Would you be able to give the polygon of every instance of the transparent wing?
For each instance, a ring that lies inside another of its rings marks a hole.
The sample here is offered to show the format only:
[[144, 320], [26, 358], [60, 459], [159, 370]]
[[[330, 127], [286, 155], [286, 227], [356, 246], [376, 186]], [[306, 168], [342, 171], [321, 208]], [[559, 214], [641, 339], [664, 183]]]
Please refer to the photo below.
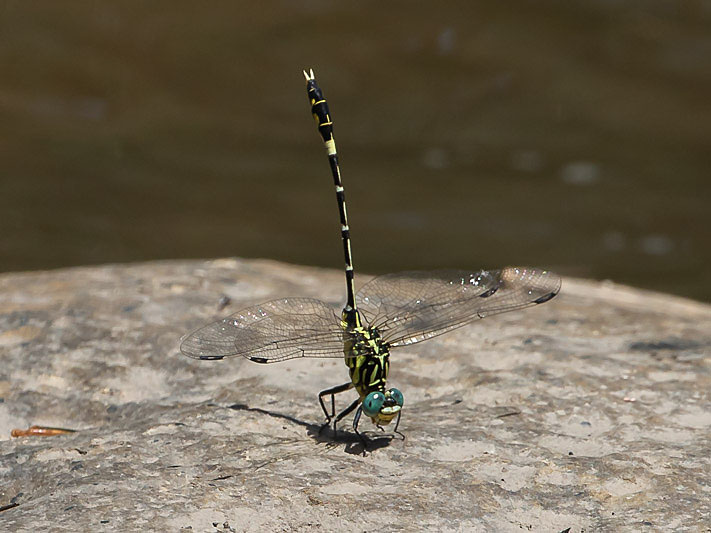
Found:
[[260, 363], [271, 363], [299, 357], [343, 357], [344, 332], [334, 311], [323, 302], [308, 298], [284, 298], [260, 304], [240, 311], [223, 319], [207, 325], [186, 336], [182, 341], [180, 349], [183, 354], [193, 358], [213, 360], [239, 355]]
[[560, 290], [561, 280], [559, 276], [549, 271], [520, 267], [507, 267], [500, 270], [473, 272], [462, 271], [406, 272], [379, 276], [363, 286], [356, 296], [356, 305], [369, 326], [378, 328], [384, 341], [393, 346], [398, 346], [416, 343], [455, 329], [475, 320], [491, 315], [510, 311], [546, 302], [555, 296]]

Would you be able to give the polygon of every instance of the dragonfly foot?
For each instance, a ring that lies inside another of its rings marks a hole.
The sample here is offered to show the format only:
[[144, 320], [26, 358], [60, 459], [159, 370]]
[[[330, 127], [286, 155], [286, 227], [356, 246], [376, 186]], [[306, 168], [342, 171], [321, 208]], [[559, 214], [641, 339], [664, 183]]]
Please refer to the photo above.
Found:
[[369, 442], [367, 438], [362, 434], [360, 432], [356, 431], [356, 435], [357, 435], [363, 448], [363, 456], [366, 456], [368, 451], [368, 446]]
[[[322, 434], [325, 429], [331, 427], [331, 425], [332, 419], [330, 418], [320, 426], [318, 433], [319, 437]], [[333, 431], [334, 437], [336, 434], [336, 424], [334, 420], [333, 427]]]

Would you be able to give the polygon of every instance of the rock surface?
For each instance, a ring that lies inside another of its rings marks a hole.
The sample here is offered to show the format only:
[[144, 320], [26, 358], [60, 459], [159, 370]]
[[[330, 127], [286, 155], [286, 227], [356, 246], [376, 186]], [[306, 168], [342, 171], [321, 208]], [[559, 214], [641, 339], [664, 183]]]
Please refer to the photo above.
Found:
[[[342, 359], [312, 359], [261, 366], [239, 358], [215, 362], [191, 360], [178, 354], [179, 337], [196, 327], [249, 305], [281, 296], [314, 296], [341, 308], [344, 293], [342, 273], [263, 261], [231, 259], [94, 267], [0, 276], [0, 529], [10, 531], [144, 530], [241, 531], [494, 530], [498, 531], [701, 530], [711, 527], [711, 305], [607, 284], [565, 279], [560, 296], [543, 306], [489, 318], [427, 342], [393, 351], [390, 383], [406, 394], [401, 428], [406, 440], [378, 438], [365, 456], [347, 421], [336, 439], [317, 433], [323, 416], [315, 398], [319, 390], [348, 380]], [[53, 437], [10, 437], [11, 430], [35, 424], [76, 429], [76, 433]], [[222, 311], [217, 304], [225, 294], [231, 301]]]

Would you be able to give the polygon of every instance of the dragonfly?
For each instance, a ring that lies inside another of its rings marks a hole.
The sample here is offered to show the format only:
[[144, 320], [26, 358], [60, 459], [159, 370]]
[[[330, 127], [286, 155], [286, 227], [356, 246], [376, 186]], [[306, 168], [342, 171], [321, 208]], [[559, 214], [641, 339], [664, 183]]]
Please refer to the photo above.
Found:
[[[561, 277], [547, 270], [523, 267], [508, 267], [496, 270], [470, 270], [411, 271], [381, 275], [367, 282], [356, 294], [350, 235], [344, 192], [329, 107], [312, 71], [304, 71], [311, 110], [327, 153], [339, 208], [341, 238], [344, 252], [347, 301], [339, 316], [331, 306], [317, 299], [304, 297], [282, 298], [252, 306], [200, 328], [183, 338], [180, 349], [184, 355], [201, 360], [218, 360], [239, 355], [261, 365], [299, 358], [343, 358], [349, 372], [349, 382], [320, 391], [318, 399], [326, 419], [322, 429], [332, 424], [335, 436], [338, 422], [354, 411], [353, 430], [366, 446], [366, 440], [358, 430], [360, 418], [365, 414], [380, 431], [394, 420], [397, 434], [404, 403], [402, 391], [387, 386], [391, 349], [415, 344], [456, 329], [488, 316], [538, 305], [547, 302], [557, 295], [561, 286]], [[355, 389], [357, 397], [344, 409], [336, 414], [335, 395]]]

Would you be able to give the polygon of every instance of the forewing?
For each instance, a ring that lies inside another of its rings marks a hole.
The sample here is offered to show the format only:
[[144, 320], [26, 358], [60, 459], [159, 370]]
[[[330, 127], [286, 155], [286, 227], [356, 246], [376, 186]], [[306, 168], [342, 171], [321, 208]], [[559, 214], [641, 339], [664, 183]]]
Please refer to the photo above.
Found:
[[408, 272], [380, 276], [367, 283], [356, 295], [356, 305], [369, 325], [378, 328], [384, 341], [394, 346], [416, 343], [452, 330], [478, 319], [491, 315], [515, 310], [542, 303], [554, 297], [560, 290], [561, 280], [559, 276], [549, 271], [522, 267], [508, 267], [498, 270], [473, 272], [463, 271]]
[[307, 298], [284, 298], [260, 304], [240, 311], [223, 319], [207, 325], [186, 336], [183, 340], [180, 349], [183, 354], [193, 358], [213, 360], [239, 355], [260, 363], [271, 363], [299, 357], [343, 357], [344, 333], [339, 319], [331, 308], [319, 300]]

